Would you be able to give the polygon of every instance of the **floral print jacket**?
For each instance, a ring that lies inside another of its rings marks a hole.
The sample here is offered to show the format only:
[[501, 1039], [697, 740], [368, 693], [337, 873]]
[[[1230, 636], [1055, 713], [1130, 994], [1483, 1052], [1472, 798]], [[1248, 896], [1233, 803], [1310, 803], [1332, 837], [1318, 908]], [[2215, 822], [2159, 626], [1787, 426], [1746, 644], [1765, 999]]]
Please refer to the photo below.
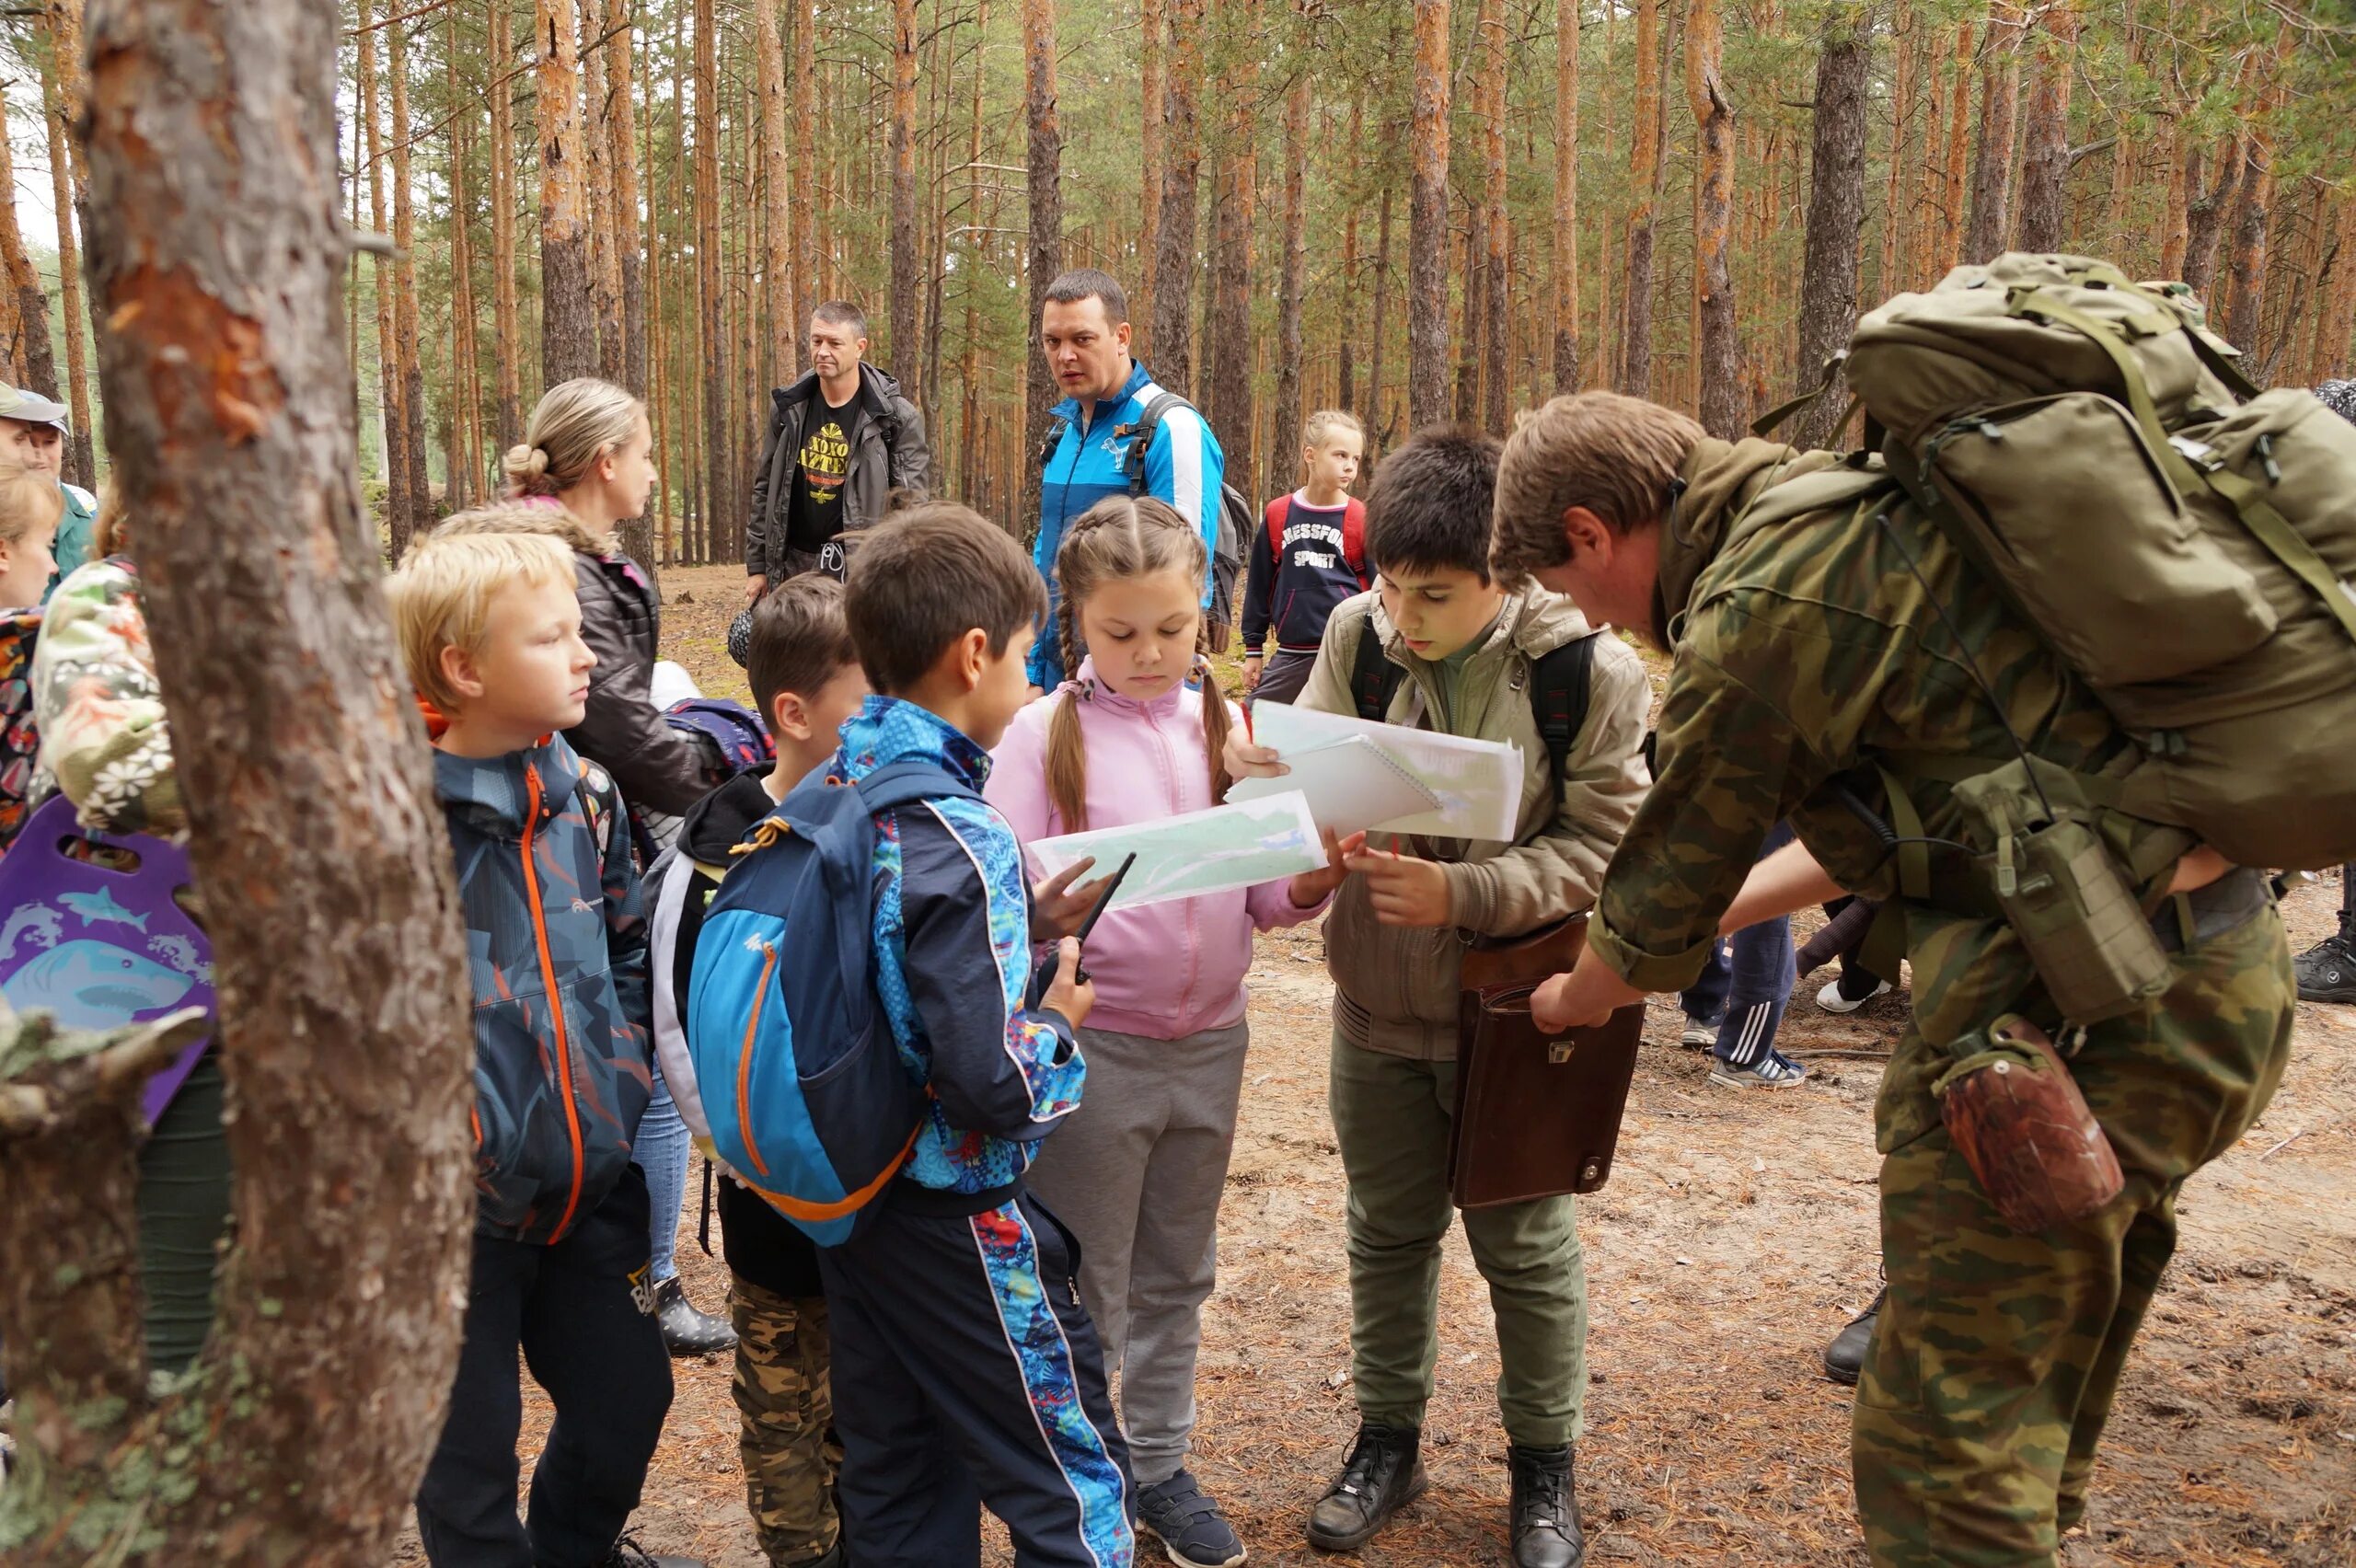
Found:
[[60, 790], [75, 803], [82, 826], [92, 831], [173, 835], [185, 829], [185, 813], [172, 760], [168, 730], [133, 564], [127, 558], [114, 557], [87, 563], [65, 577], [52, 598], [32, 662], [32, 692], [39, 732], [41, 777], [33, 783], [31, 804]]

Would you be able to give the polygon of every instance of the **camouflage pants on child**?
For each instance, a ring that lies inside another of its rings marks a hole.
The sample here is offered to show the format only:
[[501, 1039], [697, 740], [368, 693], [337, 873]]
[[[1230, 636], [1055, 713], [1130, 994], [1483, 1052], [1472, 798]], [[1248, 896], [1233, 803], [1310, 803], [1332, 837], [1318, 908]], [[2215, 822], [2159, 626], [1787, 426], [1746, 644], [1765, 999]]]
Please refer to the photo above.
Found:
[[732, 1391], [741, 1417], [740, 1450], [746, 1483], [747, 1504], [762, 1550], [774, 1568], [798, 1568], [823, 1559], [836, 1545], [839, 1528], [833, 1487], [841, 1454], [832, 1436], [827, 1312], [824, 1297], [786, 1297], [736, 1277], [732, 1284], [729, 1312], [738, 1338]]
[[[1880, 1101], [1882, 1238], [1888, 1289], [1854, 1411], [1853, 1456], [1858, 1510], [1875, 1568], [2051, 1568], [2062, 1533], [2081, 1518], [2096, 1448], [2133, 1339], [2176, 1244], [2175, 1197], [2188, 1176], [2231, 1147], [2268, 1104], [2289, 1057], [2292, 986], [2281, 919], [2267, 906], [2177, 957], [2177, 983], [2155, 1005], [2090, 1030], [2070, 1068], [2120, 1159], [2125, 1192], [2087, 1222], [2036, 1236], [2005, 1228], [1941, 1124], [1929, 1088], [1948, 1059], [1911, 1029], [1892, 1061]], [[1940, 985], [1946, 966], [1937, 947], [1914, 951], [1917, 996]]]

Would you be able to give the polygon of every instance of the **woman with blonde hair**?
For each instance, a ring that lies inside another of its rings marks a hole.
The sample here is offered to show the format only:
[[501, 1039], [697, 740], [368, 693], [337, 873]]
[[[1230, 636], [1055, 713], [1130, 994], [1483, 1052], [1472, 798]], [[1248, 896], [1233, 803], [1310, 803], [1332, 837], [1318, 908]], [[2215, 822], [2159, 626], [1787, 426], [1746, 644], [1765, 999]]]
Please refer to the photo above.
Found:
[[[644, 406], [623, 388], [586, 376], [549, 388], [532, 412], [524, 441], [504, 455], [508, 500], [456, 515], [436, 527], [435, 535], [530, 532], [554, 536], [572, 549], [583, 640], [596, 657], [584, 717], [565, 737], [579, 754], [614, 776], [627, 807], [680, 817], [732, 771], [710, 739], [672, 727], [653, 699], [651, 686], [659, 642], [659, 602], [651, 581], [619, 548], [615, 525], [644, 513], [654, 481], [651, 429]], [[653, 1207], [652, 1277], [665, 1340], [676, 1356], [710, 1354], [733, 1348], [734, 1337], [726, 1319], [699, 1311], [686, 1298], [675, 1262], [677, 1222], [685, 1193], [689, 1138], [659, 1074], [633, 1147], [648, 1179]]]

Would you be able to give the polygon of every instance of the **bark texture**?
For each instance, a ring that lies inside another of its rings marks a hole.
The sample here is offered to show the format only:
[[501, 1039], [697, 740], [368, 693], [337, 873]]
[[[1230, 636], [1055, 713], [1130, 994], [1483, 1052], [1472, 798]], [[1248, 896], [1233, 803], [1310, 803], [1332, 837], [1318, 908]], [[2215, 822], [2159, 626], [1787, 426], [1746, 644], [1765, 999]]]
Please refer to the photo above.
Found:
[[1028, 283], [1025, 450], [1037, 452], [1045, 436], [1057, 386], [1045, 363], [1041, 329], [1045, 292], [1063, 267], [1062, 207], [1060, 190], [1061, 142], [1057, 103], [1055, 9], [1053, 0], [1022, 0], [1022, 26], [1024, 55], [1029, 217], [1025, 255]]
[[921, 262], [918, 255], [917, 173], [915, 157], [918, 29], [917, 0], [894, 0], [890, 148], [892, 162], [889, 354], [907, 396], [918, 399], [920, 368], [918, 343]]
[[1269, 452], [1274, 469], [1268, 477], [1271, 490], [1287, 483], [1296, 468], [1302, 444], [1301, 364], [1303, 349], [1302, 300], [1307, 255], [1307, 238], [1304, 213], [1311, 83], [1305, 72], [1294, 86], [1287, 105], [1284, 202], [1277, 340], [1277, 390]]
[[1194, 369], [1190, 326], [1195, 271], [1201, 152], [1197, 87], [1203, 61], [1206, 0], [1168, 0], [1170, 40], [1163, 91], [1162, 174], [1154, 241], [1155, 262], [1149, 340], [1154, 359], [1150, 362], [1158, 383], [1183, 395], [1193, 391]]
[[537, 52], [537, 128], [540, 167], [540, 230], [542, 288], [542, 367], [544, 388], [580, 376], [597, 375], [598, 360], [586, 214], [585, 164], [581, 119], [582, 88], [573, 0], [537, 0], [535, 39]]
[[1980, 134], [1972, 167], [1970, 216], [1963, 242], [1962, 260], [1975, 263], [1986, 262], [2007, 248], [2012, 231], [2009, 203], [2018, 103], [2020, 42], [2025, 25], [2017, 0], [1991, 0], [1988, 16], [1987, 55], [1982, 70]]
[[2062, 251], [2069, 248], [2066, 180], [2070, 167], [2069, 120], [2079, 17], [2071, 0], [2057, 0], [2040, 19], [2035, 60], [2035, 74], [2025, 123], [2021, 186], [2021, 209], [2015, 240], [2018, 248], [2029, 251]]
[[1648, 396], [1651, 383], [1653, 266], [1659, 155], [1663, 118], [1660, 59], [1661, 40], [1659, 0], [1638, 0], [1635, 42], [1635, 83], [1630, 185], [1632, 193], [1628, 230], [1625, 317], [1619, 391], [1636, 397]]
[[1411, 144], [1412, 171], [1409, 233], [1408, 334], [1409, 344], [1408, 417], [1410, 428], [1418, 428], [1448, 417], [1447, 262], [1449, 245], [1448, 178], [1449, 174], [1450, 77], [1449, 0], [1415, 0], [1415, 59]]
[[1577, 236], [1580, 22], [1577, 0], [1557, 0], [1555, 103], [1555, 184], [1553, 215], [1553, 385], [1556, 396], [1577, 392], [1579, 380], [1579, 289]]
[[[1871, 9], [1860, 6], [1835, 15], [1818, 64], [1811, 156], [1811, 181], [1800, 305], [1796, 379], [1800, 391], [1817, 385], [1825, 363], [1843, 349], [1857, 318], [1861, 242], [1865, 213], [1866, 100], [1871, 70]], [[1846, 396], [1838, 383], [1796, 421], [1787, 439], [1804, 449], [1826, 444], [1832, 438]]]
[[160, 1393], [149, 1387], [139, 1327], [132, 1203], [135, 1106], [144, 1078], [172, 1043], [143, 1031], [95, 1053], [29, 1025], [0, 1055], [11, 1091], [0, 1182], [0, 1334], [7, 1348], [22, 1467], [0, 1494], [0, 1550], [13, 1564], [381, 1564], [441, 1423], [459, 1337], [471, 1218], [469, 1009], [448, 848], [407, 682], [398, 668], [351, 463], [353, 433], [337, 295], [347, 256], [335, 186], [335, 12], [294, 0], [98, 0], [90, 9], [89, 255], [112, 451], [138, 532], [143, 583], [214, 940], [238, 1239], [222, 1268], [214, 1334], [188, 1379]]
[[1689, 98], [1696, 122], [1701, 153], [1695, 204], [1696, 237], [1695, 283], [1700, 330], [1699, 418], [1712, 434], [1729, 441], [1738, 437], [1746, 421], [1734, 296], [1727, 256], [1733, 168], [1733, 111], [1722, 82], [1723, 27], [1717, 0], [1692, 0], [1686, 21], [1686, 54]]

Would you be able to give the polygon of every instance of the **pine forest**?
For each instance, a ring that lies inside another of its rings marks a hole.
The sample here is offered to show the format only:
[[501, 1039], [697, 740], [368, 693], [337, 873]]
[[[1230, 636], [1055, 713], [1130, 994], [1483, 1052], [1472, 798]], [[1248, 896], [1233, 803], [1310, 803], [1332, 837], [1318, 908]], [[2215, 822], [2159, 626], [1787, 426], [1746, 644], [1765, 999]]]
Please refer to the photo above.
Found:
[[[1247, 496], [1289, 486], [1305, 412], [1339, 406], [1366, 419], [1375, 453], [1415, 425], [1448, 418], [1507, 429], [1513, 412], [1564, 389], [1613, 387], [1685, 408], [1723, 435], [1812, 384], [1862, 308], [2006, 248], [2085, 251], [2193, 285], [2263, 383], [2307, 384], [2348, 370], [2356, 322], [2355, 8], [2341, 0], [1134, 0], [1060, 8], [1038, 0], [343, 0], [341, 166], [354, 253], [346, 296], [364, 472], [393, 549], [440, 513], [485, 497], [542, 386], [595, 373], [639, 391], [652, 410], [661, 487], [632, 546], [660, 561], [728, 560], [738, 549], [768, 390], [797, 374], [810, 306], [841, 297], [869, 315], [872, 361], [897, 375], [931, 432], [934, 488], [1022, 532], [1048, 384], [1034, 349], [1038, 291], [1062, 267], [1102, 266], [1127, 287], [1139, 358], [1203, 407]], [[77, 414], [68, 475], [93, 476], [95, 375], [74, 224], [61, 224], [52, 259], [10, 207], [0, 220], [0, 334], [10, 382], [57, 391]], [[83, 194], [79, 0], [7, 9], [5, 164], [19, 204], [71, 213]], [[1831, 439], [1829, 403], [1797, 433]]]

